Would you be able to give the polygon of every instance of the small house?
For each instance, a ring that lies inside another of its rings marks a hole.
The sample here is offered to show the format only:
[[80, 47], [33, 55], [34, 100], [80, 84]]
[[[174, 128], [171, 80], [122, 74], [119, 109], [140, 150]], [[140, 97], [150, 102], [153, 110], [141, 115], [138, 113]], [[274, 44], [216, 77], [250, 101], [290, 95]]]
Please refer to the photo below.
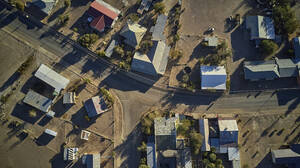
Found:
[[213, 89], [222, 90], [226, 90], [226, 81], [227, 77], [226, 70], [224, 66], [203, 66], [201, 65], [200, 69], [201, 85], [201, 89]]
[[115, 46], [119, 45], [118, 44], [116, 40], [112, 40], [109, 45], [105, 51], [105, 56], [109, 58], [112, 56]]
[[89, 131], [83, 130], [81, 132], [81, 139], [86, 140], [88, 140], [88, 138], [91, 133]]
[[152, 0], [142, 0], [140, 6], [137, 11], [137, 13], [142, 14], [143, 14], [144, 11], [148, 11], [152, 3]]
[[87, 168], [100, 168], [101, 166], [101, 157], [100, 153], [95, 153], [97, 154], [87, 154], [82, 157], [82, 161], [84, 165], [86, 165]]
[[166, 39], [163, 33], [164, 33], [164, 29], [166, 25], [167, 20], [167, 16], [163, 14], [160, 14], [157, 18], [155, 26], [152, 29], [151, 27], [152, 35], [152, 40], [157, 41], [162, 40], [166, 40]]
[[95, 117], [96, 116], [102, 113], [103, 113], [108, 110], [107, 107], [107, 106], [104, 99], [102, 98], [104, 97], [96, 96], [86, 101], [84, 105], [87, 112], [89, 118]]
[[285, 149], [271, 150], [272, 160], [272, 161], [274, 164], [283, 165], [287, 165], [288, 167], [289, 168], [296, 168], [300, 167], [300, 145], [298, 144], [294, 144], [289, 147], [291, 148]]
[[56, 0], [32, 0], [32, 1], [27, 3], [27, 11], [34, 14], [34, 16], [39, 16], [37, 17], [41, 19], [51, 14], [52, 11], [58, 1]]
[[201, 135], [203, 135], [203, 142], [201, 147], [201, 151], [210, 151], [209, 135], [209, 130], [208, 119], [199, 119], [199, 130], [200, 128], [199, 133], [200, 131]]
[[135, 48], [139, 45], [147, 30], [146, 28], [136, 23], [133, 23], [127, 22], [125, 26], [122, 29], [120, 33], [120, 34], [124, 39], [124, 43], [125, 43], [130, 46], [134, 48]]
[[218, 119], [218, 123], [220, 134], [220, 145], [233, 144], [237, 145], [238, 143], [238, 128], [236, 120], [232, 119]]
[[204, 41], [207, 42], [207, 46], [210, 47], [217, 47], [218, 45], [218, 38], [215, 36], [211, 37], [205, 37]]
[[271, 18], [263, 16], [247, 16], [245, 22], [246, 30], [247, 28], [250, 32], [250, 40], [261, 40], [265, 39], [274, 40], [275, 38], [275, 30], [273, 22]]
[[105, 28], [112, 28], [117, 20], [120, 13], [120, 11], [107, 3], [101, 0], [94, 0], [96, 1], [92, 2], [88, 11], [89, 14], [94, 18], [90, 24], [91, 27], [100, 32], [103, 32]]
[[154, 123], [154, 130], [155, 138], [156, 150], [175, 150], [176, 148], [176, 126], [177, 118], [173, 117], [169, 118], [163, 117], [158, 117], [160, 118], [155, 118]]
[[49, 129], [45, 129], [44, 133], [52, 136], [55, 137], [57, 136], [57, 132], [54, 131]]

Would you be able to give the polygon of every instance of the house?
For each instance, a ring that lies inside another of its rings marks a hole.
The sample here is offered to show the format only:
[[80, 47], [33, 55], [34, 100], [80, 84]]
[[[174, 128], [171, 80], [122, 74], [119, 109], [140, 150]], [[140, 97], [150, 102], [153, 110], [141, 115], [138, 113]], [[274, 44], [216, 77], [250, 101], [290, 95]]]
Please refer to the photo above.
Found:
[[208, 119], [199, 119], [199, 131], [201, 134], [202, 136], [203, 134], [203, 142], [201, 147], [201, 151], [210, 151], [209, 135], [209, 130]]
[[202, 66], [201, 64], [200, 70], [201, 84], [201, 88], [204, 89], [213, 89], [222, 90], [226, 90], [226, 81], [227, 77], [226, 70], [224, 66]]
[[296, 58], [300, 58], [300, 37], [296, 37], [294, 38], [293, 39], [293, 43], [295, 56]]
[[218, 45], [218, 38], [214, 36], [210, 37], [205, 37], [204, 41], [207, 42], [207, 46], [210, 47], [217, 47]]
[[136, 48], [137, 47], [144, 36], [147, 30], [146, 28], [136, 23], [133, 23], [127, 22], [125, 26], [122, 29], [120, 33], [121, 36], [125, 39], [124, 42], [125, 43], [130, 46], [134, 48]]
[[147, 54], [143, 54], [139, 52], [135, 52], [131, 65], [131, 70], [136, 71], [155, 76], [158, 75], [163, 75], [165, 72], [167, 65], [170, 48], [164, 41], [154, 41], [153, 44], [152, 48], [150, 50]]
[[120, 13], [120, 11], [105, 2], [101, 0], [94, 0], [96, 1], [92, 2], [88, 11], [89, 15], [90, 15], [94, 18], [90, 24], [91, 27], [100, 32], [103, 32], [105, 28], [112, 28], [117, 20], [118, 20], [118, 16]]
[[137, 13], [142, 14], [143, 14], [144, 11], [148, 11], [152, 3], [152, 0], [142, 0], [140, 5], [137, 11]]
[[52, 10], [55, 6], [57, 2], [57, 0], [32, 0], [32, 1], [28, 3], [28, 7], [29, 9], [27, 10], [37, 12], [37, 10], [39, 14], [44, 16], [40, 16], [42, 17], [45, 17], [51, 14]]
[[40, 66], [34, 75], [34, 76], [51, 86], [55, 89], [53, 94], [59, 94], [61, 90], [66, 88], [69, 82], [69, 80], [64, 77], [51, 69], [45, 65], [43, 64], [40, 65]]
[[75, 98], [76, 96], [74, 92], [68, 92], [64, 94], [63, 99], [63, 104], [75, 104]]
[[285, 165], [289, 166], [287, 167], [290, 168], [296, 168], [300, 167], [300, 145], [298, 144], [292, 144], [289, 149], [285, 149], [271, 150], [272, 160], [274, 164]]
[[236, 144], [233, 146], [237, 146], [238, 142], [238, 128], [236, 120], [232, 119], [218, 119], [218, 124], [220, 133], [220, 145]]
[[277, 78], [292, 77], [299, 77], [299, 70], [300, 60], [296, 59], [280, 59], [274, 58], [276, 59], [265, 61], [257, 61], [247, 62], [249, 61], [244, 62], [244, 71], [245, 79], [252, 81], [263, 80], [261, 79], [268, 80], [273, 80]]
[[52, 100], [31, 90], [26, 94], [26, 95], [24, 99], [23, 98], [23, 102], [33, 107], [34, 107], [39, 110], [46, 113], [49, 111], [52, 103]]
[[96, 116], [107, 111], [107, 106], [103, 98], [104, 97], [96, 96], [86, 101], [84, 105], [86, 110], [88, 114], [88, 117], [91, 118]]
[[275, 38], [275, 30], [273, 22], [271, 18], [263, 16], [247, 16], [245, 22], [246, 30], [247, 28], [250, 32], [250, 40], [260, 40], [267, 39], [274, 40]]
[[148, 142], [147, 145], [147, 166], [150, 168], [155, 168], [157, 167], [156, 158], [155, 144], [152, 142]]
[[166, 39], [163, 33], [164, 31], [165, 26], [167, 21], [167, 16], [163, 14], [160, 14], [157, 18], [155, 26], [152, 28], [151, 29], [153, 30], [149, 30], [152, 32], [152, 40], [156, 41], [161, 40], [166, 40]]
[[175, 150], [176, 148], [176, 126], [177, 118], [175, 117], [168, 118], [164, 117], [154, 118], [154, 129], [155, 139], [156, 149], [157, 151], [166, 150]]
[[78, 148], [64, 148], [63, 157], [64, 161], [70, 161], [77, 160], [78, 158]]

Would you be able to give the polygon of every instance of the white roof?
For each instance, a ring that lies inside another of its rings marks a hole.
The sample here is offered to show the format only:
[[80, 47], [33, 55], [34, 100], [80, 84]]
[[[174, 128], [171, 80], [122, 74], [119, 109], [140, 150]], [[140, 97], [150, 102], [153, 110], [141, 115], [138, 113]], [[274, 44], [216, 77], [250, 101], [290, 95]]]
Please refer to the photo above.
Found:
[[239, 149], [236, 147], [228, 147], [228, 160], [232, 161], [233, 160], [240, 160], [240, 158]]
[[60, 89], [65, 89], [69, 82], [69, 80], [64, 77], [51, 69], [45, 65], [43, 64], [42, 63], [37, 71], [36, 70], [35, 77], [36, 77], [53, 87], [55, 88], [55, 92], [59, 93], [62, 90]]
[[57, 133], [57, 132], [54, 131], [49, 129], [46, 129], [44, 132], [55, 137], [56, 137]]
[[200, 67], [201, 79], [201, 88], [204, 89], [211, 89], [226, 90], [226, 80], [227, 76], [225, 67], [223, 66], [202, 66]]
[[218, 120], [219, 130], [222, 131], [238, 131], [238, 128], [236, 120], [230, 119], [220, 119]]
[[209, 132], [208, 119], [199, 119], [199, 125], [200, 133], [204, 136], [203, 140], [203, 144], [201, 148], [201, 151], [210, 151], [209, 136]]

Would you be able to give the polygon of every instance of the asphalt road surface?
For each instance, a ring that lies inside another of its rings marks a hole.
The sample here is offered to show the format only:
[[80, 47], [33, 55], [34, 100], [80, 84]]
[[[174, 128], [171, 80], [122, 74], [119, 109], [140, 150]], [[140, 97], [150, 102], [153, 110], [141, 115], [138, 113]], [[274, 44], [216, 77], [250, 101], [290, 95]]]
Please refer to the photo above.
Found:
[[66, 63], [69, 65], [74, 65], [83, 72], [92, 71], [95, 78], [101, 79], [102, 83], [116, 90], [124, 109], [124, 135], [128, 135], [136, 125], [143, 112], [155, 105], [160, 105], [167, 106], [171, 110], [183, 111], [188, 113], [219, 114], [236, 114], [255, 115], [279, 113], [285, 114], [299, 112], [299, 107], [298, 109], [300, 90], [291, 90], [268, 92], [239, 93], [221, 96], [215, 94], [209, 95], [197, 95], [171, 91], [163, 91], [142, 83], [136, 81], [126, 76], [122, 73], [115, 72], [114, 70], [102, 61], [92, 59], [85, 51], [81, 50], [57, 36], [56, 34], [46, 28], [35, 23], [26, 18], [18, 16], [15, 12], [6, 10], [1, 4], [0, 11], [0, 28], [13, 34], [21, 39], [26, 41], [35, 47], [41, 47], [61, 58], [62, 62]]

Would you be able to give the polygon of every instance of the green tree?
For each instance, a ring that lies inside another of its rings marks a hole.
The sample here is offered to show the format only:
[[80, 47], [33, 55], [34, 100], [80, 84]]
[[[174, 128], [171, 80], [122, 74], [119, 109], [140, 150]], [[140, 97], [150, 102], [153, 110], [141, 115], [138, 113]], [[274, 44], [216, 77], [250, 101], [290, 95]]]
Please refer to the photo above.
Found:
[[33, 109], [29, 111], [29, 115], [31, 118], [35, 118], [37, 116], [37, 112]]
[[147, 41], [143, 41], [140, 45], [139, 51], [143, 53], [147, 53], [153, 45], [153, 42], [149, 40], [145, 40]]
[[139, 18], [139, 16], [135, 13], [130, 13], [132, 14], [128, 14], [130, 15], [128, 16], [130, 20], [134, 22], [138, 22]]
[[23, 12], [25, 8], [25, 4], [21, 1], [17, 1], [16, 4], [16, 8], [21, 11]]
[[99, 57], [105, 57], [106, 55], [105, 56], [105, 51], [101, 50], [102, 51], [98, 51], [97, 54]]
[[263, 55], [266, 56], [273, 54], [278, 50], [278, 45], [274, 42], [271, 40], [262, 40], [260, 44], [260, 50]]
[[113, 51], [114, 51], [115, 54], [121, 57], [122, 57], [126, 54], [125, 53], [122, 47], [120, 46], [115, 46]]
[[211, 162], [207, 159], [205, 157], [202, 161], [204, 165], [205, 166], [209, 164]]
[[188, 132], [189, 128], [190, 130], [191, 124], [190, 120], [186, 119], [184, 119], [183, 121], [182, 119], [181, 125], [180, 123], [177, 129], [177, 132], [179, 135], [186, 136]]
[[277, 33], [282, 34], [291, 34], [296, 31], [296, 30], [298, 26], [298, 22], [296, 18], [295, 13], [291, 8], [290, 6], [276, 6], [273, 10], [273, 18], [275, 23], [275, 27], [277, 31]]
[[66, 8], [70, 7], [71, 3], [71, 0], [65, 0], [64, 3], [64, 4]]
[[147, 146], [145, 142], [143, 140], [141, 144], [138, 148], [137, 147], [138, 151], [142, 152], [146, 152], [147, 150]]
[[225, 167], [221, 164], [216, 164], [216, 168], [223, 168]]
[[216, 164], [218, 165], [223, 163], [221, 159], [217, 158], [219, 159], [216, 159]]
[[145, 164], [140, 164], [138, 168], [148, 168], [150, 167]]
[[67, 15], [59, 15], [57, 21], [56, 25], [57, 23], [57, 25], [66, 26], [69, 20], [69, 16]]
[[100, 37], [96, 34], [85, 34], [81, 36], [78, 40], [78, 41], [81, 45], [85, 47], [89, 47], [96, 42], [99, 38]]
[[216, 168], [215, 164], [214, 163], [210, 163], [206, 165], [205, 168]]
[[159, 3], [155, 3], [153, 7], [155, 12], [156, 13], [163, 14], [165, 11], [165, 6], [163, 2], [157, 2]]
[[209, 155], [209, 159], [211, 162], [215, 162], [217, 157], [216, 158], [216, 154], [214, 153], [210, 153]]
[[200, 149], [202, 145], [203, 136], [199, 133], [198, 133], [194, 130], [190, 132], [190, 138], [191, 144], [193, 151], [194, 154], [199, 154], [200, 150]]

